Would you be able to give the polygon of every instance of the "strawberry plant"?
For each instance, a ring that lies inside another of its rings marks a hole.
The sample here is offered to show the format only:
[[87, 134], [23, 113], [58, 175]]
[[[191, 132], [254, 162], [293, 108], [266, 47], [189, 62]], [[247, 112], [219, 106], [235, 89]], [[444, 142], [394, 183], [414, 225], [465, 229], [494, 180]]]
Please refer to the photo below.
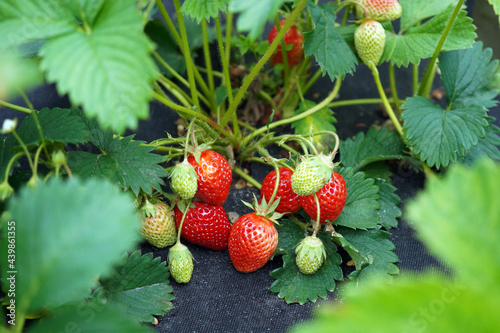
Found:
[[[11, 331], [56, 331], [63, 328], [68, 318], [83, 330], [146, 332], [151, 328], [141, 323], [155, 323], [173, 308], [175, 288], [187, 288], [197, 276], [195, 249], [226, 260], [228, 269], [242, 279], [273, 261], [280, 265], [270, 272], [269, 290], [288, 303], [304, 304], [328, 297], [343, 280], [364, 284], [376, 277], [389, 281], [399, 274], [398, 261], [390, 236], [402, 215], [398, 190], [391, 182], [395, 170], [406, 169], [435, 180], [456, 164], [470, 165], [483, 158], [500, 162], [500, 127], [489, 110], [496, 106], [500, 89], [498, 62], [476, 37], [473, 21], [467, 14], [464, 0], [427, 1], [423, 0], [341, 0], [335, 1], [287, 0], [121, 0], [5, 0], [0, 3], [0, 106], [14, 113], [3, 121], [0, 151], [0, 198], [3, 203], [1, 230], [3, 299]], [[354, 135], [342, 135], [345, 125], [336, 111], [353, 105], [368, 110], [375, 105], [383, 106], [384, 121]], [[50, 83], [71, 103], [71, 107], [35, 107], [28, 92], [42, 82]], [[240, 211], [230, 220], [226, 211], [235, 213], [227, 198], [242, 191], [254, 212]], [[147, 140], [139, 139], [139, 131], [146, 120], [162, 129]], [[372, 86], [379, 96], [360, 97], [364, 86]], [[356, 80], [355, 90], [345, 93], [348, 80]], [[10, 291], [11, 275], [16, 279], [15, 299]], [[93, 313], [93, 320], [87, 320], [81, 313]], [[314, 94], [320, 86], [327, 94]], [[409, 92], [400, 87], [410, 82]]]

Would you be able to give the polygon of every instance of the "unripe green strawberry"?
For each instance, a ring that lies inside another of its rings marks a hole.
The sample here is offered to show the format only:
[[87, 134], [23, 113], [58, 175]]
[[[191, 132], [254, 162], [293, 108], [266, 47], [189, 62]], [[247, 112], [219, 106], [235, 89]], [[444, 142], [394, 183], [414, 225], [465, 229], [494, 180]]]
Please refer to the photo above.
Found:
[[305, 157], [296, 168], [291, 178], [291, 185], [293, 192], [300, 196], [307, 196], [313, 194], [322, 188], [329, 180], [334, 169], [334, 165], [330, 157], [321, 153], [317, 155]]
[[326, 252], [323, 244], [321, 240], [314, 236], [308, 236], [302, 240], [296, 248], [296, 263], [301, 273], [310, 275], [316, 273], [321, 267], [323, 263], [326, 258]]
[[401, 17], [402, 12], [402, 8], [398, 1], [399, 0], [361, 0], [360, 4], [366, 13], [366, 17], [374, 19], [378, 21], [393, 21]]
[[171, 187], [174, 192], [180, 196], [184, 200], [192, 199], [196, 193], [198, 186], [198, 178], [194, 168], [186, 159], [183, 162], [176, 165], [172, 170], [169, 176], [171, 179]]
[[177, 283], [185, 283], [189, 282], [192, 276], [193, 268], [193, 261], [192, 254], [186, 246], [179, 242], [177, 242], [174, 246], [170, 248], [168, 256], [168, 263], [171, 276], [172, 276]]
[[377, 66], [379, 62], [384, 50], [386, 37], [384, 27], [378, 22], [371, 19], [364, 19], [360, 25], [355, 31], [354, 36], [355, 47], [358, 54], [362, 61], [368, 66], [370, 62]]
[[160, 201], [155, 202], [154, 204], [147, 200], [145, 205], [141, 209], [142, 215], [141, 233], [146, 241], [157, 248], [163, 248], [174, 244], [177, 238], [176, 228], [173, 211], [169, 211], [169, 207], [164, 203]]

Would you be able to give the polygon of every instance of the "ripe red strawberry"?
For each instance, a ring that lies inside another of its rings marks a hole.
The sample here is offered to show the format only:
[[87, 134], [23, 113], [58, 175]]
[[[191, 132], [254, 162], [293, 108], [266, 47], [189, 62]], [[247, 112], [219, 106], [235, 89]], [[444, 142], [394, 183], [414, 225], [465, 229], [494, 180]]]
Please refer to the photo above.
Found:
[[[334, 171], [330, 180], [327, 184], [316, 193], [320, 207], [320, 223], [326, 223], [326, 221], [332, 222], [341, 214], [346, 202], [346, 185], [342, 176]], [[315, 221], [317, 217], [317, 205], [313, 194], [308, 196], [300, 197], [299, 199], [304, 210]]]
[[[291, 179], [293, 171], [286, 167], [281, 167], [279, 170], [279, 184], [275, 199], [280, 199], [279, 204], [275, 210], [277, 213], [288, 213], [292, 214], [298, 212], [301, 207], [297, 194], [293, 192], [291, 185]], [[261, 190], [260, 189], [261, 198], [265, 198], [266, 202], [270, 200], [274, 191], [276, 182], [276, 170], [272, 170], [263, 180]]]
[[152, 200], [154, 203], [147, 200], [145, 204], [141, 209], [141, 213], [142, 222], [140, 231], [146, 241], [157, 248], [163, 248], [174, 244], [177, 238], [177, 233], [176, 231], [173, 213], [166, 204], [160, 201]]
[[[186, 240], [194, 244], [199, 245], [214, 250], [223, 250], [227, 248], [228, 244], [228, 239], [231, 225], [223, 207], [224, 206], [208, 204], [200, 201], [193, 201], [195, 208], [190, 208], [186, 214], [182, 228], [181, 236]], [[177, 206], [174, 208], [175, 214], [175, 221], [177, 228], [179, 228], [183, 213]]]
[[267, 217], [259, 215], [254, 212], [242, 216], [237, 219], [232, 226], [229, 237], [228, 247], [230, 258], [236, 270], [245, 273], [249, 273], [257, 270], [264, 266], [273, 254], [276, 249], [278, 242], [278, 234], [272, 220]]
[[[292, 49], [287, 51], [287, 58], [289, 67], [292, 67], [299, 63], [304, 57], [304, 51], [303, 46], [304, 38], [296, 26], [291, 26], [285, 34], [284, 39], [286, 45], [293, 45]], [[276, 51], [271, 58], [271, 64], [274, 65], [283, 63], [283, 56], [281, 50], [281, 42], [277, 47]], [[278, 33], [277, 27], [273, 26], [268, 36], [268, 41], [270, 45], [276, 37]], [[285, 19], [279, 22], [281, 27], [285, 24]]]
[[228, 195], [232, 180], [232, 172], [231, 167], [224, 157], [215, 151], [210, 150], [206, 150], [199, 153], [194, 153], [200, 156], [191, 155], [188, 157], [188, 161], [195, 169], [198, 179], [198, 188], [195, 196], [204, 202], [216, 205], [222, 204], [226, 199]]
[[362, 61], [367, 65], [370, 63], [377, 65], [379, 62], [384, 50], [386, 38], [385, 31], [381, 23], [372, 19], [364, 19], [360, 25], [355, 31], [354, 36], [355, 47], [358, 54]]
[[378, 21], [393, 21], [401, 17], [402, 12], [402, 8], [398, 1], [399, 0], [361, 0], [361, 6], [366, 12], [367, 17], [374, 19]]

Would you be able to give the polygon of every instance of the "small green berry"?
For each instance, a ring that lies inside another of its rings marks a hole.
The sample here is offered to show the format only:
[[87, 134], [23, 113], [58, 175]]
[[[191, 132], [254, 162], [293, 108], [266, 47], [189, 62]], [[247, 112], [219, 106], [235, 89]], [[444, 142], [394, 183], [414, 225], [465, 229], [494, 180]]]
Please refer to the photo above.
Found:
[[192, 255], [188, 248], [184, 245], [178, 241], [174, 246], [170, 248], [168, 256], [168, 262], [170, 273], [174, 279], [178, 283], [185, 283], [189, 282], [192, 276], [193, 270], [193, 260]]
[[321, 267], [323, 263], [326, 258], [326, 252], [324, 246], [322, 242], [319, 238], [312, 236], [308, 236], [302, 240], [296, 248], [296, 263], [301, 273], [309, 275], [316, 273]]

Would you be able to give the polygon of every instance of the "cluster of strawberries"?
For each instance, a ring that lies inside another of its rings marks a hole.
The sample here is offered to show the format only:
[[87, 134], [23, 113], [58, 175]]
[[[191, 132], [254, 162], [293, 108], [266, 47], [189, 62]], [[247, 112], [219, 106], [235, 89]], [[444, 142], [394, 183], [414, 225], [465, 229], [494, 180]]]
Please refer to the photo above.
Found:
[[[180, 243], [180, 237], [191, 243], [215, 250], [228, 250], [231, 261], [238, 271], [246, 273], [252, 272], [264, 266], [273, 254], [278, 244], [278, 233], [273, 224], [284, 215], [296, 213], [302, 208], [319, 225], [336, 219], [343, 209], [346, 199], [346, 187], [342, 176], [333, 171], [333, 164], [329, 157], [323, 155], [306, 157], [296, 168], [284, 167], [271, 171], [264, 179], [261, 189], [261, 200], [253, 205], [254, 212], [241, 216], [231, 225], [222, 205], [228, 197], [232, 179], [231, 167], [223, 156], [213, 150], [205, 150], [190, 155], [185, 161], [176, 165], [170, 174], [172, 188], [177, 196], [172, 209], [155, 197], [147, 199], [141, 209], [143, 214], [142, 233], [145, 239], [155, 247], [162, 248], [177, 243], [170, 248], [168, 260], [172, 277], [179, 283], [187, 283], [191, 278], [193, 268], [192, 257], [187, 247]], [[297, 263], [301, 272], [311, 275], [320, 268], [326, 255], [323, 245], [314, 235], [305, 238], [297, 248]], [[311, 251], [317, 254], [311, 256]]]

